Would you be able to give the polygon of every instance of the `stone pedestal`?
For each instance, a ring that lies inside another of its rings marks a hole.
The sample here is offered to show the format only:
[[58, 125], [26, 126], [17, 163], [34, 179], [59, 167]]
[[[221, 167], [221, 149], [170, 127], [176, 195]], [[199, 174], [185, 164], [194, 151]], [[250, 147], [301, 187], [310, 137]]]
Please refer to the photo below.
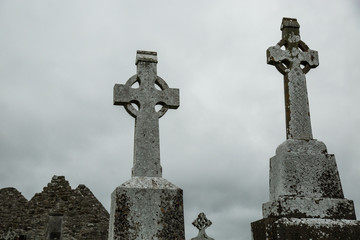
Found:
[[300, 26], [295, 18], [283, 18], [281, 26], [282, 38], [278, 44], [267, 49], [267, 60], [268, 64], [274, 65], [284, 77], [284, 84], [287, 140], [278, 147], [275, 156], [270, 159], [270, 201], [262, 205], [263, 219], [251, 224], [254, 240], [264, 240], [287, 239], [291, 240], [304, 239], [350, 240], [360, 239], [360, 221], [356, 221], [353, 202], [344, 198], [344, 196], [334, 155], [328, 154], [325, 144], [314, 139], [312, 133], [305, 74], [311, 69], [319, 65], [318, 53], [307, 46], [301, 39], [299, 30]]
[[319, 198], [344, 198], [336, 163], [334, 155], [328, 153], [325, 145], [323, 142], [315, 140], [302, 140], [288, 139], [276, 148], [276, 155], [270, 159], [270, 201], [275, 201], [284, 196], [289, 196]]
[[311, 239], [316, 240], [360, 240], [360, 221], [351, 220], [308, 218], [266, 218], [255, 222], [251, 223], [253, 239], [256, 240], [273, 240], [277, 239], [286, 240], [307, 240]]
[[115, 189], [112, 194], [111, 205], [109, 235], [109, 240], [170, 240], [185, 240], [184, 227], [183, 202], [183, 195], [182, 190], [165, 179], [158, 177], [132, 177], [131, 179]]
[[277, 148], [275, 156], [270, 159], [270, 201], [263, 204], [262, 210], [264, 219], [258, 221], [251, 224], [253, 236], [253, 240], [298, 239], [336, 239], [347, 240], [360, 239], [360, 221], [356, 221], [354, 206], [352, 201], [344, 198], [339, 176], [334, 155], [328, 154], [325, 144], [316, 140], [300, 140], [288, 139]]
[[[137, 65], [137, 74], [132, 77], [124, 84], [114, 84], [114, 105], [122, 105], [131, 116], [135, 118], [134, 163], [132, 170], [132, 178], [117, 188], [112, 194], [109, 233], [109, 240], [185, 240], [184, 231], [183, 198], [182, 190], [166, 180], [162, 178], [162, 170], [160, 162], [159, 119], [170, 109], [177, 109], [179, 105], [179, 89], [170, 88], [164, 80], [157, 75], [157, 53], [149, 51], [137, 51], [135, 64]], [[155, 108], [159, 104], [163, 106], [157, 112]], [[137, 88], [131, 87], [136, 83], [140, 84]], [[138, 105], [138, 109], [134, 108], [132, 104]]]
[[355, 219], [355, 214], [353, 202], [344, 198], [339, 175], [334, 155], [327, 153], [327, 149], [324, 143], [316, 140], [300, 140], [288, 139], [277, 148], [275, 156], [270, 159], [270, 201], [263, 205], [263, 215], [265, 218], [270, 217], [294, 217], [319, 218]]

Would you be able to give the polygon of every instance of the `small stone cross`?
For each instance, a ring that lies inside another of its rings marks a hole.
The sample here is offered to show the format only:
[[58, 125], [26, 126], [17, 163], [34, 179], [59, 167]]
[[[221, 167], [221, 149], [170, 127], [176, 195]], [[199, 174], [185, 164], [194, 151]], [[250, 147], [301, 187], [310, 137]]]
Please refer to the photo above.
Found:
[[[286, 119], [287, 139], [309, 140], [313, 139], [311, 126], [308, 100], [305, 74], [312, 68], [316, 68], [319, 64], [318, 55], [317, 51], [310, 50], [308, 46], [301, 40], [299, 30], [300, 26], [295, 18], [283, 18], [281, 27], [282, 33], [282, 40], [275, 46], [267, 48], [267, 63], [275, 66], [284, 76]], [[280, 49], [284, 46], [285, 50]]]
[[192, 224], [197, 228], [198, 228], [199, 232], [197, 237], [190, 239], [193, 240], [214, 240], [214, 239], [210, 237], [206, 234], [205, 229], [212, 225], [212, 223], [211, 221], [207, 219], [206, 215], [204, 213], [200, 213], [197, 218], [197, 219], [194, 220]]
[[[157, 75], [157, 52], [137, 51], [136, 61], [137, 69], [137, 74], [132, 77], [124, 84], [115, 84], [114, 89], [114, 105], [123, 105], [129, 114], [135, 118], [134, 160], [134, 165], [132, 171], [132, 176], [162, 177], [162, 169], [160, 163], [159, 130], [159, 118], [163, 116], [168, 109], [175, 109], [179, 107], [179, 90], [169, 88], [165, 81]], [[161, 109], [156, 112], [155, 105], [161, 105]], [[133, 87], [138, 82], [138, 88]], [[137, 110], [132, 104], [135, 104], [138, 108]]]

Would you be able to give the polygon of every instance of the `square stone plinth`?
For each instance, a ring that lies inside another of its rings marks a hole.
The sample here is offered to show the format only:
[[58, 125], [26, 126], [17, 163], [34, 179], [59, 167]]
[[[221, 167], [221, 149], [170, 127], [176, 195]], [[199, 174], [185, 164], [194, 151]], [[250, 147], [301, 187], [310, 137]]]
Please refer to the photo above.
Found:
[[314, 140], [298, 140], [288, 139], [277, 148], [275, 156], [270, 159], [270, 201], [275, 201], [282, 197], [296, 197], [319, 198], [329, 198], [340, 199], [344, 198], [339, 175], [334, 155], [328, 154], [325, 144], [320, 141]]
[[328, 219], [306, 218], [282, 218], [278, 219], [274, 218], [264, 218], [264, 219], [251, 223], [253, 240], [307, 240], [311, 239], [315, 240], [360, 240], [360, 221], [352, 220], [336, 220]]
[[185, 240], [184, 227], [183, 200], [183, 195], [182, 190], [165, 179], [158, 177], [132, 177], [131, 179], [115, 189], [111, 198], [111, 206], [109, 230], [109, 240], [170, 240]]
[[278, 218], [282, 217], [303, 218], [312, 218], [335, 219], [343, 219], [354, 220], [356, 219], [354, 206], [353, 201], [346, 199], [318, 198], [290, 197], [285, 198], [280, 198], [275, 201], [271, 201], [263, 204], [263, 218]]

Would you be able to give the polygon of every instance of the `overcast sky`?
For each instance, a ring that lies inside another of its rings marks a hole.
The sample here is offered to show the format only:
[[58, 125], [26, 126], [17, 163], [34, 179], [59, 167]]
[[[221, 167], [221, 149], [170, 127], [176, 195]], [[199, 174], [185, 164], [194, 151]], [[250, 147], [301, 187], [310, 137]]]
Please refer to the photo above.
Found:
[[336, 157], [345, 197], [354, 200], [357, 215], [360, 216], [360, 108], [360, 69], [359, 65], [360, 19], [360, 2], [354, 0], [292, 1], [288, 0], [266, 1], [204, 1], [58, 1], [52, 0], [0, 1], [0, 188], [14, 186], [29, 199], [49, 182], [53, 175], [64, 175], [74, 189], [81, 183], [87, 185], [109, 211], [111, 191], [130, 178], [132, 165], [134, 120], [122, 107], [112, 105], [113, 84], [126, 82], [136, 71], [135, 60], [136, 50], [158, 51], [158, 73], [171, 87], [180, 89], [180, 108], [168, 111], [160, 121], [161, 160], [164, 177], [184, 190], [185, 223], [187, 240], [197, 235], [197, 231], [191, 224], [199, 212], [204, 211], [213, 224], [207, 231], [212, 238], [230, 240], [251, 238], [250, 222], [262, 219], [261, 204], [268, 201], [268, 182], [269, 160], [275, 153], [275, 148], [285, 140], [285, 121], [283, 87], [283, 76], [272, 66], [266, 64], [266, 49], [276, 44], [281, 38], [280, 25], [283, 17], [298, 18], [302, 39], [311, 49], [319, 51], [320, 66], [306, 74], [314, 139], [322, 140]]

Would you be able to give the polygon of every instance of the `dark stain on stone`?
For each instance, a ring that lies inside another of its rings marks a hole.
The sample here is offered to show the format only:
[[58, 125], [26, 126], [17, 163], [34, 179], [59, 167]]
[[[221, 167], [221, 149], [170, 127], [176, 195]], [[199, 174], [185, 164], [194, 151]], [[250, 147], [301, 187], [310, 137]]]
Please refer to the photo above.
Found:
[[328, 170], [327, 171], [323, 171], [321, 175], [318, 180], [321, 190], [323, 194], [323, 197], [334, 198], [339, 198], [343, 199], [344, 195], [341, 186], [340, 187], [335, 183], [339, 182], [338, 178], [339, 178], [337, 170], [336, 172], [335, 172]]
[[115, 216], [116, 216], [114, 224], [116, 226], [114, 229], [114, 236], [119, 236], [121, 240], [122, 239], [136, 239], [139, 231], [139, 224], [130, 224], [133, 222], [131, 218], [130, 211], [131, 206], [132, 208], [132, 204], [130, 198], [125, 194], [127, 193], [124, 193], [117, 197], [117, 201], [116, 206], [119, 206], [116, 210]]
[[161, 202], [160, 206], [163, 216], [160, 217], [161, 221], [157, 223], [163, 226], [162, 230], [157, 233], [157, 237], [161, 240], [185, 240], [184, 226], [183, 203], [183, 191], [179, 188], [176, 193], [168, 194], [164, 191], [162, 192], [161, 196]]
[[304, 222], [290, 223], [289, 224], [289, 220], [291, 219], [283, 218], [279, 220], [275, 218], [267, 218], [251, 223], [251, 226], [254, 240], [279, 240], [281, 239], [298, 240], [314, 239], [319, 240], [360, 240], [360, 224], [353, 225], [349, 224], [344, 224], [340, 221], [336, 222], [332, 222], [335, 224], [308, 224]]
[[350, 201], [351, 204], [340, 203], [336, 205], [336, 207], [332, 209], [328, 209], [326, 213], [328, 215], [335, 219], [343, 219], [356, 220], [355, 212], [352, 206], [352, 201]]
[[116, 206], [119, 206], [116, 210], [115, 217], [116, 215], [114, 226], [120, 226], [114, 229], [115, 233], [114, 234], [115, 236], [119, 235], [123, 238], [126, 239], [130, 239], [129, 237], [130, 233], [130, 229], [131, 227], [128, 218], [129, 218], [130, 208], [130, 199], [125, 195], [127, 194], [121, 194], [118, 198], [117, 196], [117, 201]]

